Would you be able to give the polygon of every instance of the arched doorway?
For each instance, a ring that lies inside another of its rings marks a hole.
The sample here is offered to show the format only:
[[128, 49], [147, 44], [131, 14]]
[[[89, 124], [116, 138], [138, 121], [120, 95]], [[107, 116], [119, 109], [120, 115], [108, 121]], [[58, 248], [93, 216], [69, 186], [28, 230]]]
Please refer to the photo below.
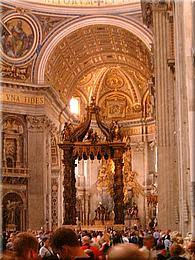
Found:
[[25, 214], [24, 203], [20, 195], [16, 193], [12, 192], [9, 192], [11, 193], [7, 193], [3, 198], [2, 203], [3, 208], [2, 213], [3, 213], [2, 220], [2, 226], [3, 230], [10, 231], [20, 231], [25, 230], [26, 218]]

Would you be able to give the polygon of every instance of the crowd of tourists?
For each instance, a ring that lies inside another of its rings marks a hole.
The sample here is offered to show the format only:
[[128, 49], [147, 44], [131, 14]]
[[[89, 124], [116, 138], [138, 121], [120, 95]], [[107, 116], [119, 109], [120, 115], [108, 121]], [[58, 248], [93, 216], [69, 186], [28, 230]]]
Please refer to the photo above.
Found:
[[20, 260], [42, 260], [56, 260], [60, 259], [65, 260], [79, 259], [82, 260], [86, 259], [91, 260], [156, 260], [161, 260], [165, 259], [174, 260], [195, 260], [195, 242], [190, 235], [184, 238], [177, 232], [172, 232], [168, 230], [164, 232], [157, 230], [140, 230], [136, 225], [131, 228], [126, 229], [121, 231], [110, 228], [105, 231], [75, 230], [65, 227], [58, 228], [55, 232], [45, 232], [42, 230], [35, 232], [30, 230], [26, 232], [11, 232], [13, 233], [4, 232], [2, 239], [2, 250], [1, 259], [7, 260], [11, 259]]

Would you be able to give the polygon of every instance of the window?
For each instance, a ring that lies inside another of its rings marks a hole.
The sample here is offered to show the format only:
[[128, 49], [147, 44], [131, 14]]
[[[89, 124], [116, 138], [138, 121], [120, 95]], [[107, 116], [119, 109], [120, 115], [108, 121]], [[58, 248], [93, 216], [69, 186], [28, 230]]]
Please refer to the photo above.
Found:
[[72, 97], [70, 101], [70, 109], [71, 113], [78, 115], [79, 115], [80, 111], [80, 109], [78, 108], [80, 108], [79, 104], [80, 106], [79, 98], [73, 97]]

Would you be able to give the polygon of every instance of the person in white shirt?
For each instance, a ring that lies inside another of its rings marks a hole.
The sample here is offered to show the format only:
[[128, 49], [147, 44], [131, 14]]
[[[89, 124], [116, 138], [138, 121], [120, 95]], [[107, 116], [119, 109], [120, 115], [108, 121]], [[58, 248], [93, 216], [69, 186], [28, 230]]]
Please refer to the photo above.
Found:
[[47, 257], [53, 255], [53, 253], [52, 249], [50, 245], [50, 238], [49, 236], [45, 236], [45, 238], [44, 236], [42, 240], [44, 244], [40, 249], [39, 252], [39, 256], [41, 256], [41, 258]]
[[144, 237], [143, 243], [143, 247], [139, 249], [141, 250], [140, 251], [144, 252], [148, 260], [153, 260], [157, 259], [156, 251], [154, 249], [153, 251], [154, 241], [154, 237], [151, 235], [147, 235], [149, 236]]
[[166, 250], [169, 250], [172, 244], [172, 243], [167, 237], [164, 241], [164, 245]]

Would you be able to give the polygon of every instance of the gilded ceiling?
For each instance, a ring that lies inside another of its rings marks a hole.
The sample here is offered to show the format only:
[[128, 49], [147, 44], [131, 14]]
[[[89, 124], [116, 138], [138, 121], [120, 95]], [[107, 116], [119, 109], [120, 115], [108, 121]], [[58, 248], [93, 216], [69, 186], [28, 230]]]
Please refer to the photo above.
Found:
[[87, 26], [72, 33], [65, 37], [56, 47], [51, 54], [47, 63], [45, 77], [48, 82], [57, 90], [64, 101], [67, 102], [67, 97], [78, 96], [81, 98], [81, 110], [89, 104], [91, 96], [95, 96], [97, 104], [101, 106], [102, 114], [105, 119], [128, 118], [137, 118], [142, 116], [142, 104], [144, 96], [147, 90], [148, 82], [151, 75], [151, 56], [150, 52], [141, 40], [136, 36], [128, 31], [118, 27], [105, 25], [95, 25], [91, 26]]

